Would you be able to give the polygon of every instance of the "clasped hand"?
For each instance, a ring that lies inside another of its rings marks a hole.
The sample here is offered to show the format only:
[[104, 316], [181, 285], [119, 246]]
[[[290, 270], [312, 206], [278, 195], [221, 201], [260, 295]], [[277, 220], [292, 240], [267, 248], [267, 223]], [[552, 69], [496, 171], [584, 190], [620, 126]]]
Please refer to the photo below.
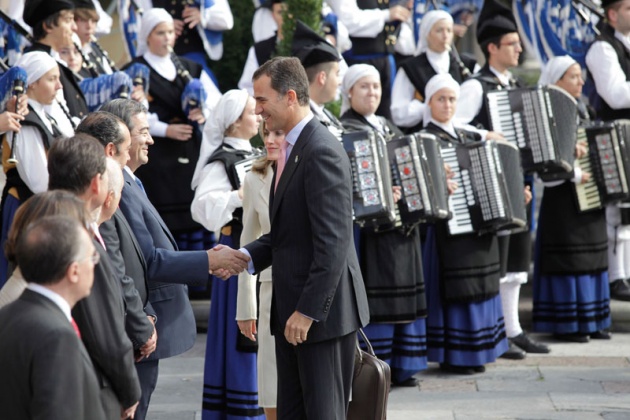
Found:
[[235, 275], [247, 269], [250, 258], [242, 252], [223, 245], [218, 245], [207, 251], [209, 262], [209, 272], [214, 275], [223, 279], [226, 280], [233, 275]]

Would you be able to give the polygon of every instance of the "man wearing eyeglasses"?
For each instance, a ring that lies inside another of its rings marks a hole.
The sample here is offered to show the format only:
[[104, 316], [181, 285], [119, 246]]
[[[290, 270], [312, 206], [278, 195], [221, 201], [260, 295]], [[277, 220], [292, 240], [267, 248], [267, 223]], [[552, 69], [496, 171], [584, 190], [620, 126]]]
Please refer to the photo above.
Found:
[[21, 420], [36, 418], [57, 419], [106, 419], [101, 407], [100, 391], [93, 365], [87, 352], [72, 324], [71, 309], [76, 303], [90, 294], [94, 278], [93, 272], [99, 256], [85, 228], [78, 221], [65, 216], [58, 215], [42, 218], [29, 225], [16, 244], [16, 258], [29, 285], [20, 298], [0, 311], [0, 404], [3, 418]]
[[[111, 262], [106, 252], [104, 244], [98, 232], [98, 227], [94, 226], [93, 230], [95, 235], [93, 243], [99, 254], [100, 261], [94, 272], [95, 281], [91, 295], [77, 304], [73, 310], [73, 316], [81, 332], [82, 339], [94, 364], [101, 388], [100, 393], [102, 404], [108, 419], [133, 417], [141, 395], [140, 385], [134, 364], [133, 346], [125, 331], [125, 310], [120, 282], [114, 273]], [[48, 154], [49, 190], [61, 189], [72, 192], [84, 201], [86, 208], [94, 217], [94, 223], [109, 193], [109, 182], [103, 146], [94, 137], [81, 133], [71, 138], [60, 138], [51, 147]]]

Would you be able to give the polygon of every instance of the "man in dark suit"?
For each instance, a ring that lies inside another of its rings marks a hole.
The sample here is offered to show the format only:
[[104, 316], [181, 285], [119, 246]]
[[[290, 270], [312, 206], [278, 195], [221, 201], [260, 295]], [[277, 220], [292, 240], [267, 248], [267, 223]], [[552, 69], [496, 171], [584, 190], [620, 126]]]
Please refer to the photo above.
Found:
[[94, 265], [98, 263], [98, 255], [87, 232], [78, 221], [64, 216], [54, 216], [43, 218], [31, 224], [21, 236], [16, 247], [16, 258], [25, 279], [30, 284], [20, 298], [0, 311], [0, 405], [3, 419], [24, 420], [37, 418], [54, 420], [77, 419], [106, 419], [100, 401], [100, 390], [91, 360], [71, 323], [71, 308], [80, 300], [89, 295], [92, 287]]
[[[120, 192], [109, 188], [108, 195], [101, 211], [101, 216], [107, 212], [108, 217], [98, 226], [115, 274], [121, 281], [126, 312], [125, 327], [127, 334], [133, 345], [136, 361], [146, 357], [155, 349], [157, 336], [154, 325], [155, 313], [148, 302], [148, 289], [145, 273], [145, 261], [134, 235], [118, 205], [120, 200]], [[129, 158], [131, 139], [128, 128], [122, 120], [109, 112], [98, 111], [89, 114], [77, 127], [76, 133], [84, 133], [93, 136], [103, 145], [106, 155], [117, 162], [120, 169], [124, 168]], [[110, 186], [112, 180], [110, 171]]]
[[279, 160], [279, 168], [283, 168], [270, 199], [271, 232], [245, 247], [252, 259], [251, 271], [259, 272], [273, 264], [273, 295], [271, 328], [275, 336], [278, 374], [278, 418], [345, 419], [351, 390], [357, 329], [369, 321], [367, 299], [353, 241], [352, 212], [352, 180], [349, 160], [339, 141], [314, 117], [309, 108], [309, 85], [305, 71], [297, 58], [276, 57], [262, 65], [254, 74], [254, 96], [257, 102], [256, 113], [263, 117], [269, 130], [282, 130], [286, 135], [286, 164]]
[[[120, 282], [115, 275], [99, 234], [97, 225], [93, 227], [95, 237], [93, 242], [100, 256], [100, 261], [95, 270], [95, 281], [91, 295], [77, 304], [73, 310], [73, 315], [82, 333], [82, 338], [96, 368], [101, 388], [101, 397], [107, 418], [126, 418], [133, 415], [140, 397], [140, 388], [134, 364], [133, 347], [125, 331], [125, 311]], [[60, 189], [72, 192], [85, 202], [86, 208], [91, 214], [97, 214], [106, 199], [108, 188], [108, 179], [106, 169], [106, 158], [99, 142], [91, 136], [81, 133], [71, 138], [58, 138], [50, 149], [48, 155], [49, 190]]]
[[136, 416], [142, 419], [146, 415], [151, 395], [157, 382], [159, 359], [170, 357], [183, 353], [193, 346], [196, 335], [195, 319], [188, 298], [187, 285], [207, 285], [209, 271], [225, 268], [227, 275], [234, 274], [241, 271], [246, 267], [248, 259], [241, 254], [226, 247], [219, 247], [206, 251], [178, 251], [176, 243], [169, 230], [160, 216], [145, 194], [141, 182], [132, 172], [148, 162], [149, 146], [154, 143], [150, 134], [146, 108], [133, 100], [117, 99], [104, 105], [101, 110], [109, 112], [121, 118], [127, 125], [131, 134], [130, 158], [124, 171], [124, 185], [120, 207], [130, 226], [139, 244], [147, 266], [146, 273], [149, 285], [149, 301], [157, 317], [156, 326], [158, 338], [156, 351], [137, 365], [142, 387], [142, 399]]

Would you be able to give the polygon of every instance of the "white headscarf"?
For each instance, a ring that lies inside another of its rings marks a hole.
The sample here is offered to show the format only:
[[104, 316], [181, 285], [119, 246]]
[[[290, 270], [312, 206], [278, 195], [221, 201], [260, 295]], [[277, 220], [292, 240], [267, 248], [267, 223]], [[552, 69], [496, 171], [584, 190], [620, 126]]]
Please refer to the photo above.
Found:
[[423, 126], [425, 126], [431, 121], [431, 110], [428, 105], [433, 95], [440, 90], [446, 88], [453, 90], [455, 92], [456, 98], [459, 98], [460, 90], [460, 86], [449, 73], [442, 73], [434, 76], [430, 79], [425, 88], [425, 102], [426, 106], [424, 111], [423, 122]]
[[418, 42], [416, 49], [415, 55], [419, 55], [424, 52], [428, 51], [428, 39], [430, 31], [435, 24], [436, 23], [441, 20], [446, 20], [452, 24], [453, 24], [453, 20], [452, 16], [448, 13], [442, 10], [431, 10], [425, 14], [422, 18], [420, 26], [420, 34]]
[[563, 56], [556, 56], [549, 60], [542, 71], [538, 83], [539, 85], [543, 86], [557, 83], [571, 66], [578, 63], [574, 59], [567, 55]]
[[198, 160], [191, 184], [193, 191], [198, 186], [201, 181], [201, 175], [208, 160], [214, 151], [222, 144], [226, 130], [231, 125], [242, 115], [248, 100], [250, 96], [245, 89], [238, 90], [234, 89], [227, 92], [223, 95], [212, 112], [212, 116], [206, 123], [204, 128], [199, 160]]
[[41, 78], [46, 73], [50, 70], [58, 66], [57, 62], [50, 54], [40, 51], [34, 51], [22, 55], [15, 64], [15, 66], [19, 66], [25, 70], [27, 74], [27, 85], [30, 85]]
[[342, 92], [342, 96], [341, 115], [350, 108], [350, 100], [349, 93], [352, 87], [362, 78], [368, 76], [373, 76], [380, 80], [380, 74], [374, 66], [367, 64], [356, 64], [349, 67], [345, 75], [341, 86]]
[[136, 56], [142, 56], [148, 49], [148, 45], [147, 41], [150, 34], [157, 25], [164, 22], [173, 23], [173, 18], [164, 8], [152, 8], [145, 12], [142, 17], [138, 38], [138, 46]]

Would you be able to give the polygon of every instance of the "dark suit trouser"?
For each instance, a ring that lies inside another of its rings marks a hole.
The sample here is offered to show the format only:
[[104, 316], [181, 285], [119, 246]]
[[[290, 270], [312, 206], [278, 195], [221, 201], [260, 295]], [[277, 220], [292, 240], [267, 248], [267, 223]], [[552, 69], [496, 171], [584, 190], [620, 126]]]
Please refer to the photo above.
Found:
[[356, 333], [352, 333], [345, 336], [310, 344], [301, 344], [294, 346], [287, 342], [284, 336], [275, 335], [278, 376], [278, 395], [277, 406], [279, 419], [345, 420], [348, 407], [352, 384], [356, 343]]
[[152, 360], [148, 361], [145, 361], [135, 364], [142, 392], [134, 419], [137, 420], [144, 420], [146, 417], [151, 396], [157, 384], [159, 367], [159, 360]]

